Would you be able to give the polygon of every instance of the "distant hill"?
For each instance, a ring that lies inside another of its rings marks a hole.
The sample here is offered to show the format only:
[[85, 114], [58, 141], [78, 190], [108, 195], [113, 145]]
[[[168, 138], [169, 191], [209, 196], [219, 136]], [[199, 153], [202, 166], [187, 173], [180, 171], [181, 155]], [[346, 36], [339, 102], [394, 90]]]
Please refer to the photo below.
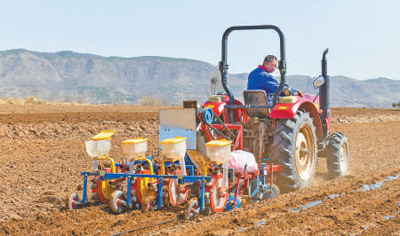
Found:
[[[400, 80], [392, 80], [385, 78], [379, 78], [367, 80], [357, 80], [342, 76], [332, 76], [330, 85], [331, 105], [335, 107], [375, 107], [386, 108], [390, 107], [394, 101], [400, 101]], [[301, 76], [289, 76], [288, 81], [289, 84], [303, 89], [305, 92], [314, 93], [314, 89], [312, 84], [313, 78]]]
[[[98, 104], [104, 103], [113, 104], [140, 104], [141, 100], [146, 97], [158, 99], [167, 105], [181, 104], [183, 100], [197, 99], [203, 102], [210, 93], [210, 81], [212, 77], [219, 76], [219, 70], [211, 64], [197, 60], [157, 57], [138, 57], [132, 58], [108, 57], [64, 51], [53, 53], [34, 52], [22, 49], [0, 51], [0, 97], [14, 97], [23, 98], [33, 96], [49, 101], [60, 100], [68, 102], [74, 101]], [[390, 107], [392, 103], [400, 101], [400, 81], [381, 78], [362, 81], [341, 76], [333, 76], [331, 80], [331, 106], [364, 107]], [[238, 100], [242, 98], [242, 92], [246, 86], [248, 74], [229, 74], [228, 83]], [[316, 93], [312, 85], [313, 78], [306, 76], [294, 75], [288, 77], [288, 84], [309, 93]], [[221, 85], [218, 90], [222, 90]]]

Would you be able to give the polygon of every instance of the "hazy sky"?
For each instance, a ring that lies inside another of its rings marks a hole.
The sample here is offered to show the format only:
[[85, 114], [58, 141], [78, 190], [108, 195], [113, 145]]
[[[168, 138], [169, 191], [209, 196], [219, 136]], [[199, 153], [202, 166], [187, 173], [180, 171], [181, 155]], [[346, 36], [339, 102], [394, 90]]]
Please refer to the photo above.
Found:
[[[221, 56], [221, 40], [224, 30], [230, 26], [241, 25], [273, 24], [281, 28], [286, 38], [288, 73], [315, 76], [320, 75], [320, 61], [323, 50], [329, 47], [328, 62], [328, 71], [330, 75], [342, 75], [358, 79], [382, 77], [400, 80], [400, 0], [325, 0], [235, 1], [204, 0], [200, 1], [153, 0], [141, 1], [132, 0], [108, 1], [75, 0], [61, 1], [17, 1], [0, 1], [0, 50], [22, 48], [35, 51], [50, 52], [65, 50], [109, 56], [133, 57], [142, 56], [160, 56], [195, 59], [205, 61], [217, 66]], [[230, 36], [228, 50], [228, 62], [232, 73], [249, 72], [262, 62], [265, 55], [279, 53], [278, 35], [273, 31], [233, 32]]]

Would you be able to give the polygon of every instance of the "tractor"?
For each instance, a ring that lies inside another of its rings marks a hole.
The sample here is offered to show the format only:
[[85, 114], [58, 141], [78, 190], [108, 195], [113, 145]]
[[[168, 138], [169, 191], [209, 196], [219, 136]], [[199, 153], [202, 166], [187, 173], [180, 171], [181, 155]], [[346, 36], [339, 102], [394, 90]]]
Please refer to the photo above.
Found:
[[[322, 54], [322, 74], [312, 82], [318, 91], [316, 95], [305, 94], [301, 97], [289, 91], [285, 91], [286, 79], [285, 41], [283, 32], [275, 25], [255, 25], [253, 26], [234, 26], [227, 29], [224, 33], [222, 39], [222, 58], [219, 64], [222, 85], [224, 92], [210, 96], [202, 106], [197, 105], [195, 101], [184, 101], [184, 108], [197, 107], [197, 148], [200, 153], [204, 153], [204, 143], [212, 140], [221, 139], [232, 140], [232, 150], [242, 150], [253, 153], [258, 163], [276, 164], [282, 166], [282, 170], [274, 174], [274, 181], [283, 193], [310, 186], [316, 172], [317, 156], [327, 158], [328, 176], [333, 178], [345, 175], [348, 171], [349, 159], [349, 146], [345, 134], [339, 132], [335, 133], [330, 132], [332, 115], [330, 110], [329, 95], [330, 78], [327, 73], [327, 48]], [[243, 92], [244, 98], [244, 104], [235, 98], [228, 84], [227, 44], [229, 35], [234, 31], [244, 31], [247, 30], [274, 30], [280, 37], [280, 55], [278, 63], [278, 67], [280, 74], [280, 84], [273, 97], [273, 102], [269, 104], [265, 91], [261, 90], [247, 90]], [[280, 96], [281, 90], [285, 92], [285, 96]]]

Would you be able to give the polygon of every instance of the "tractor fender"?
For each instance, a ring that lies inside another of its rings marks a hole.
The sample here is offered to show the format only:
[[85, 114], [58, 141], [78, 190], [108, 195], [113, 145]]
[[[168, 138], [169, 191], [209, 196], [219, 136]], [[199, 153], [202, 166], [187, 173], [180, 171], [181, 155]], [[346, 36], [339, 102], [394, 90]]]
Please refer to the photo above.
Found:
[[302, 98], [298, 97], [298, 98], [295, 102], [291, 103], [277, 103], [274, 107], [270, 114], [270, 118], [277, 119], [293, 119], [299, 109], [301, 109], [308, 112], [309, 113], [311, 118], [313, 118], [313, 123], [316, 129], [316, 134], [319, 141], [323, 140], [323, 131], [321, 121], [319, 114], [317, 105], [313, 103], [309, 100], [305, 98]]

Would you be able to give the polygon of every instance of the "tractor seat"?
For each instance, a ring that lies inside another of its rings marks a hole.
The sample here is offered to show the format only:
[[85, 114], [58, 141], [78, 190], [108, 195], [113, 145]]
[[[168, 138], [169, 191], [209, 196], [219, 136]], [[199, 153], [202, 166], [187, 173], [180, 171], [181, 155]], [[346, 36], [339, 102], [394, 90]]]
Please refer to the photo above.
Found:
[[270, 114], [270, 109], [266, 106], [269, 106], [268, 100], [266, 94], [267, 93], [263, 90], [245, 90], [243, 93], [244, 97], [245, 105], [265, 106], [266, 108], [246, 108], [246, 113], [247, 111], [248, 116], [254, 118], [254, 117], [263, 118], [268, 118]]

